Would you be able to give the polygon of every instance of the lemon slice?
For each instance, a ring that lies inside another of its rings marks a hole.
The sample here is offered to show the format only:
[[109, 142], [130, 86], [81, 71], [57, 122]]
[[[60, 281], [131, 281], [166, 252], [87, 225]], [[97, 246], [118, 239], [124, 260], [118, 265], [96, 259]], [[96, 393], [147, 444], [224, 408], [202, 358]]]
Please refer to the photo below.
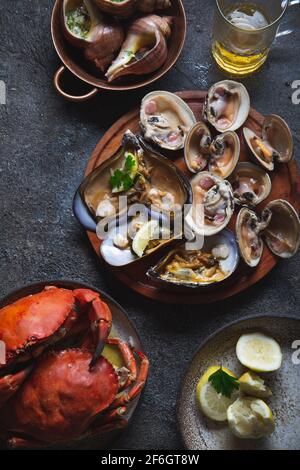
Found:
[[159, 222], [152, 220], [153, 221], [146, 222], [138, 231], [134, 237], [132, 243], [132, 250], [138, 255], [136, 256], [142, 257], [146, 248], [150, 241], [158, 237], [159, 233]]
[[234, 435], [243, 439], [257, 439], [268, 436], [274, 432], [275, 426], [274, 418], [271, 410], [263, 400], [254, 398], [239, 398], [231, 405], [230, 405], [227, 411], [227, 417], [229, 426]]
[[252, 372], [246, 372], [240, 377], [239, 382], [241, 391], [246, 394], [252, 396], [259, 398], [267, 398], [271, 396], [272, 392], [265, 384], [264, 380], [256, 374]]
[[[226, 421], [227, 417], [227, 410], [230, 405], [236, 400], [239, 395], [239, 391], [235, 390], [230, 398], [218, 393], [211, 384], [208, 379], [213, 373], [220, 369], [220, 366], [212, 366], [203, 374], [199, 381], [197, 385], [196, 396], [197, 402], [202, 412], [209, 418], [216, 421]], [[231, 371], [224, 367], [222, 367], [223, 371], [232, 376], [232, 377], [236, 377]]]
[[236, 352], [238, 360], [245, 366], [254, 371], [259, 372], [269, 372], [274, 371], [280, 368], [282, 361], [282, 353], [279, 344], [272, 338], [260, 333], [242, 335], [239, 339], [236, 346]]

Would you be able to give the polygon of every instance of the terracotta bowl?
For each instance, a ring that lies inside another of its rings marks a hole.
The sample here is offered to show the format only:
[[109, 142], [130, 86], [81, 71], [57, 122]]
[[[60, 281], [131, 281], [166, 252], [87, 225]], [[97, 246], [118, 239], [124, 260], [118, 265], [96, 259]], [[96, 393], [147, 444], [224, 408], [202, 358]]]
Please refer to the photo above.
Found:
[[[181, 0], [172, 0], [172, 5], [169, 9], [164, 10], [164, 14], [174, 17], [174, 23], [172, 29], [172, 34], [168, 42], [168, 56], [167, 60], [161, 68], [151, 74], [132, 78], [125, 78], [115, 83], [108, 83], [103, 75], [98, 75], [82, 57], [80, 51], [71, 47], [66, 41], [62, 32], [61, 23], [61, 12], [63, 0], [56, 0], [52, 13], [51, 24], [51, 32], [54, 46], [63, 64], [56, 72], [54, 78], [54, 85], [58, 93], [68, 100], [78, 102], [84, 101], [96, 95], [100, 89], [105, 90], [124, 91], [137, 89], [153, 83], [164, 75], [171, 69], [178, 59], [183, 48], [186, 34], [186, 17], [184, 8]], [[94, 87], [87, 94], [80, 96], [73, 96], [62, 89], [61, 84], [61, 78], [66, 68], [74, 75], [85, 83]]]

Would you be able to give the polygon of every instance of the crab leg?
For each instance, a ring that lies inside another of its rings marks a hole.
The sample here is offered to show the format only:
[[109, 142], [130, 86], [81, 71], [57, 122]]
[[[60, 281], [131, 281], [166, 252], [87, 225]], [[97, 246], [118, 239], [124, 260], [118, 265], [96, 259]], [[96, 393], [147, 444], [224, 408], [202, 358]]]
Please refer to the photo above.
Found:
[[2, 406], [18, 389], [20, 387], [31, 371], [32, 367], [30, 366], [14, 374], [7, 375], [0, 378], [0, 406]]
[[92, 368], [101, 355], [107, 338], [108, 338], [112, 324], [112, 314], [107, 304], [100, 299], [99, 294], [87, 289], [78, 289], [73, 291], [76, 299], [83, 308], [89, 303], [89, 320], [91, 325], [92, 337], [92, 341], [94, 345], [97, 345], [94, 352], [93, 357], [90, 364], [90, 368]]
[[124, 406], [131, 401], [141, 392], [145, 385], [148, 373], [149, 363], [148, 359], [142, 352], [136, 351], [136, 353], [140, 360], [140, 367], [135, 385], [128, 391], [123, 391], [113, 402], [111, 406], [115, 408], [116, 407]]
[[130, 372], [130, 373], [126, 382], [122, 388], [128, 388], [129, 385], [136, 380], [137, 376], [137, 367], [135, 358], [132, 349], [127, 343], [117, 338], [109, 338], [106, 342], [107, 344], [119, 346], [118, 347], [122, 355], [125, 366]]
[[42, 441], [35, 440], [34, 438], [28, 437], [28, 439], [14, 436], [7, 440], [7, 445], [12, 449], [34, 449], [43, 448], [50, 444]]

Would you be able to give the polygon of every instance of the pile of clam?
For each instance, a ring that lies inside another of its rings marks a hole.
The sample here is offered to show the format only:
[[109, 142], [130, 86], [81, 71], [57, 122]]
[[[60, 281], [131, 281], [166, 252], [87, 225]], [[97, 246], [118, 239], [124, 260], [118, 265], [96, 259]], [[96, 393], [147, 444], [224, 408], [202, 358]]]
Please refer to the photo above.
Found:
[[64, 35], [69, 44], [81, 51], [85, 59], [97, 69], [103, 73], [109, 82], [123, 77], [149, 74], [159, 69], [167, 59], [168, 51], [168, 39], [170, 38], [173, 18], [169, 16], [161, 16], [156, 13], [164, 10], [171, 6], [171, 0], [64, 0], [62, 6], [62, 27]]
[[[280, 164], [289, 162], [293, 155], [293, 140], [287, 124], [279, 116], [272, 115], [265, 118], [261, 133], [255, 133], [245, 126], [250, 110], [250, 100], [247, 90], [242, 84], [228, 80], [216, 84], [210, 88], [203, 109], [203, 121], [198, 123], [190, 107], [177, 95], [163, 91], [157, 91], [147, 94], [142, 101], [140, 113], [141, 136], [136, 136], [129, 131], [125, 133], [121, 147], [118, 152], [90, 174], [80, 187], [81, 198], [97, 223], [98, 238], [104, 238], [100, 230], [113, 217], [117, 216], [118, 222], [101, 244], [101, 253], [106, 262], [114, 266], [126, 266], [148, 256], [150, 266], [152, 253], [165, 249], [165, 256], [146, 273], [155, 283], [196, 288], [221, 282], [229, 277], [237, 268], [240, 256], [249, 267], [256, 267], [261, 259], [265, 243], [274, 254], [282, 258], [289, 258], [298, 251], [300, 240], [300, 225], [298, 215], [289, 202], [281, 199], [270, 201], [272, 182], [270, 175]], [[177, 157], [179, 152], [184, 152], [187, 176], [172, 163], [172, 153]], [[239, 135], [246, 141], [253, 163], [240, 161], [241, 142]], [[238, 208], [234, 234], [227, 226]], [[124, 211], [120, 206], [120, 195], [125, 195], [129, 210]], [[146, 214], [132, 209], [137, 203], [146, 206]], [[180, 233], [174, 229], [179, 219], [185, 222]], [[270, 202], [262, 209], [260, 204], [268, 198]]]

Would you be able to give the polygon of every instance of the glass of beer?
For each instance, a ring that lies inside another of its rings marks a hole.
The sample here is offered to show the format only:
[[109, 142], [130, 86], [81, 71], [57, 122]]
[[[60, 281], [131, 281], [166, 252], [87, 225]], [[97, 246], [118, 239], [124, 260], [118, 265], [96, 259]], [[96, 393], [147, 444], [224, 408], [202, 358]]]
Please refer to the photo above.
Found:
[[[300, 4], [300, 0], [255, 0], [253, 3], [246, 0], [242, 1], [228, 0], [216, 0], [217, 7], [214, 21], [212, 51], [214, 58], [221, 69], [236, 77], [244, 77], [252, 73], [260, 68], [266, 60], [272, 44], [276, 37], [291, 33], [293, 30], [291, 26], [284, 31], [279, 32], [279, 26], [289, 6]], [[297, 11], [297, 19], [300, 16]]]

